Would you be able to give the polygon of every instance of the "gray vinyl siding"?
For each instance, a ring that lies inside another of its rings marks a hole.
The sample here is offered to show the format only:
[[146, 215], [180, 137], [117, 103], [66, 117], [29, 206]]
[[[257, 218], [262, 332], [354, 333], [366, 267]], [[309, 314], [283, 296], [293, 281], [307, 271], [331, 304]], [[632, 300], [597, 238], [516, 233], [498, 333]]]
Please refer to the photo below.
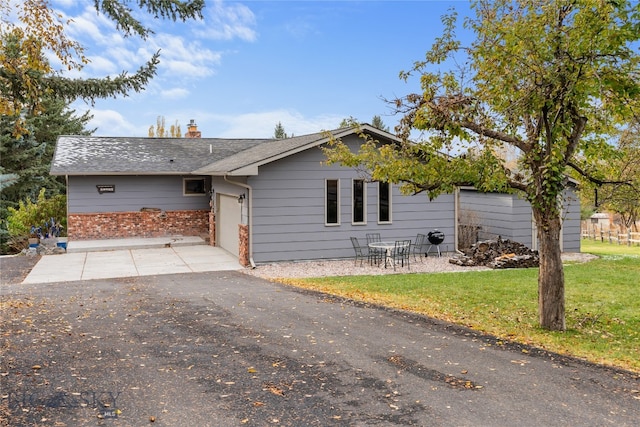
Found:
[[579, 197], [573, 188], [569, 187], [564, 191], [563, 218], [563, 250], [566, 252], [580, 252], [580, 204]]
[[531, 247], [532, 241], [532, 215], [529, 203], [511, 194], [483, 193], [471, 190], [460, 190], [460, 196], [461, 224], [466, 225], [465, 212], [474, 212], [470, 222], [477, 222], [481, 228], [479, 235], [480, 240], [500, 236], [504, 239], [514, 240]]
[[[392, 222], [379, 224], [377, 208], [378, 186], [375, 182], [366, 182], [366, 223], [352, 225], [352, 178], [359, 178], [354, 170], [336, 165], [329, 166], [320, 164], [326, 160], [320, 149], [314, 148], [261, 167], [258, 176], [249, 178], [248, 183], [253, 189], [252, 227], [253, 259], [257, 263], [298, 260], [352, 258], [354, 253], [349, 237], [354, 236], [366, 244], [365, 233], [379, 232], [384, 240], [408, 239], [415, 240], [416, 233], [425, 233], [436, 228], [444, 232], [446, 239], [441, 248], [453, 250], [454, 220], [454, 197], [446, 194], [430, 203], [426, 195], [402, 196], [395, 185], [392, 189]], [[325, 179], [339, 179], [340, 224], [336, 225], [325, 225]]]
[[[531, 205], [524, 199], [512, 194], [484, 193], [473, 190], [460, 190], [460, 196], [461, 224], [465, 224], [465, 211], [472, 211], [481, 228], [479, 235], [480, 240], [500, 236], [504, 239], [508, 239], [522, 243], [528, 247], [532, 247], [533, 230]], [[580, 252], [580, 210], [579, 201], [573, 189], [569, 188], [565, 190], [564, 205], [563, 228], [563, 252]]]
[[[73, 214], [80, 213], [127, 212], [138, 211], [143, 208], [157, 208], [167, 211], [209, 209], [209, 195], [183, 195], [183, 178], [205, 178], [206, 188], [210, 188], [210, 177], [184, 176], [69, 176], [68, 181], [68, 212]], [[99, 194], [95, 185], [115, 185], [115, 192]]]

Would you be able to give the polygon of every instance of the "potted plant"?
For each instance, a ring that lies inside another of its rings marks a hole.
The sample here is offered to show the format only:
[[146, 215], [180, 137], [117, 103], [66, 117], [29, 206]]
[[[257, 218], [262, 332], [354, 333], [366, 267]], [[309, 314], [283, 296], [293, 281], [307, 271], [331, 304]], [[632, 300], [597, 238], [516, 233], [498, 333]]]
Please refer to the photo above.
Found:
[[[30, 235], [31, 236], [29, 241], [30, 247], [38, 246], [39, 243], [45, 246], [57, 246], [59, 242], [59, 237], [63, 229], [63, 226], [53, 218], [45, 221], [42, 226], [37, 226], [33, 225], [31, 228]], [[66, 248], [66, 242], [62, 247]], [[34, 239], [32, 245], [32, 238]], [[36, 238], [38, 242], [36, 244]]]
[[66, 251], [67, 248], [68, 238], [65, 231], [64, 232], [64, 227], [60, 224], [59, 227], [57, 246], [64, 249]]
[[34, 248], [38, 246], [40, 242], [40, 233], [38, 229], [34, 226], [32, 226], [29, 233], [28, 242], [30, 248]]

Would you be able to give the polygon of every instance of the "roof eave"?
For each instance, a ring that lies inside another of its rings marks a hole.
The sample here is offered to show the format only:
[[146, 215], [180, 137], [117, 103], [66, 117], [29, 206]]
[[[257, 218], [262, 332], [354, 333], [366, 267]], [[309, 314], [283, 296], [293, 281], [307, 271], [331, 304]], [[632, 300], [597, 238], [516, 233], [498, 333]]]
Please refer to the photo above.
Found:
[[258, 166], [252, 165], [244, 166], [239, 168], [225, 171], [221, 170], [213, 170], [205, 168], [202, 168], [192, 171], [191, 174], [196, 175], [225, 176], [258, 176]]
[[177, 176], [184, 175], [192, 175], [193, 173], [189, 171], [182, 171], [178, 172], [174, 171], [155, 171], [151, 172], [131, 171], [113, 171], [106, 172], [84, 171], [78, 172], [50, 172], [50, 175], [55, 176], [145, 176], [168, 175], [173, 175]]
[[258, 174], [258, 166], [256, 165], [249, 165], [226, 173], [226, 175], [235, 176], [257, 176]]

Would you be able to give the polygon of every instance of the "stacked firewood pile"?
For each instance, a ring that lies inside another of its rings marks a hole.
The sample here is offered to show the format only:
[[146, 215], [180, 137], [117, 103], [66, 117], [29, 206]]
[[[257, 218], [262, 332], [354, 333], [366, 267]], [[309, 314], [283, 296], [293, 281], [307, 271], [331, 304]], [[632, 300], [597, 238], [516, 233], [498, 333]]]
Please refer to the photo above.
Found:
[[539, 267], [539, 256], [537, 251], [533, 251], [521, 243], [512, 241], [508, 239], [504, 240], [499, 237], [495, 239], [477, 242], [462, 254], [455, 255], [448, 262], [462, 266], [486, 266], [495, 269]]

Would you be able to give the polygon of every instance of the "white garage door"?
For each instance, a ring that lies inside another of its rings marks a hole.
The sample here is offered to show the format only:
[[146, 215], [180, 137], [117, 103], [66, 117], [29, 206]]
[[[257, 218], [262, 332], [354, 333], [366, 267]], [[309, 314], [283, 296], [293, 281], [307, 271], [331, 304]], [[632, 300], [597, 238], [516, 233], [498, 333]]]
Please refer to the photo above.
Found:
[[239, 256], [239, 236], [238, 225], [241, 220], [241, 205], [238, 201], [237, 197], [219, 194], [219, 209], [216, 227], [218, 236], [218, 245], [235, 256]]

